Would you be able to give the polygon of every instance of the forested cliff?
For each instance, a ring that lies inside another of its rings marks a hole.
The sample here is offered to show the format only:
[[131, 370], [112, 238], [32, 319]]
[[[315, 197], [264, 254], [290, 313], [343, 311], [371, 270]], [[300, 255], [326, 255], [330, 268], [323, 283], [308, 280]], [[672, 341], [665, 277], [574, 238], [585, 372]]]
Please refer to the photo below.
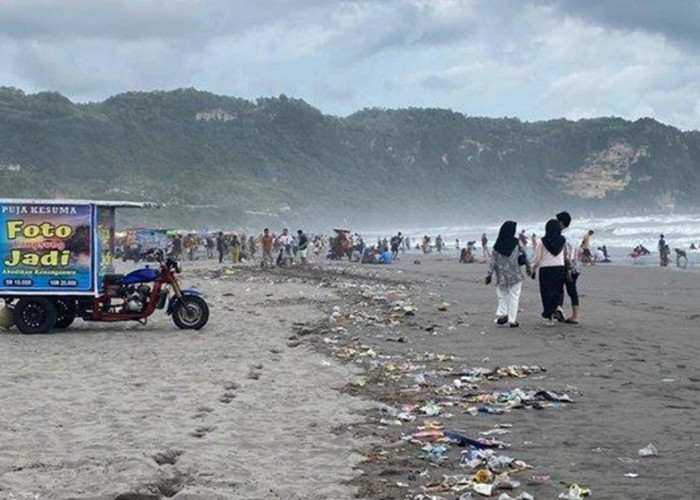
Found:
[[169, 224], [234, 226], [269, 221], [388, 225], [440, 220], [451, 223], [529, 213], [551, 213], [553, 208], [565, 207], [600, 214], [694, 210], [700, 195], [700, 132], [683, 132], [647, 118], [633, 122], [612, 118], [573, 121], [563, 120], [529, 123], [509, 118], [480, 118], [440, 109], [366, 109], [345, 117], [328, 116], [301, 100], [281, 96], [250, 101], [193, 90], [122, 93], [99, 103], [77, 104], [56, 93], [27, 94], [14, 88], [0, 88], [0, 197], [56, 197], [149, 200], [170, 203], [170, 209], [157, 215]]

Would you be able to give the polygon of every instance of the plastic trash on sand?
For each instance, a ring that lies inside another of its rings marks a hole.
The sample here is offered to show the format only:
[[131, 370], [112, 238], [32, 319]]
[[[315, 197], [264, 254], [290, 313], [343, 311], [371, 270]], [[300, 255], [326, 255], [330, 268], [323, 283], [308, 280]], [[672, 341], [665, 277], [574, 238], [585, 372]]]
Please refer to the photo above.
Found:
[[430, 416], [434, 416], [438, 415], [442, 411], [441, 407], [434, 403], [429, 403], [419, 409], [426, 415]]
[[530, 494], [526, 492], [521, 492], [517, 497], [513, 497], [509, 495], [506, 493], [502, 493], [498, 498], [498, 500], [534, 500], [534, 497]]
[[644, 457], [657, 456], [658, 454], [658, 450], [654, 444], [652, 443], [651, 443], [637, 451], [640, 457]]
[[489, 483], [493, 481], [494, 475], [490, 470], [486, 469], [480, 469], [473, 475], [473, 480], [478, 483]]
[[558, 497], [559, 499], [568, 500], [580, 500], [590, 495], [592, 490], [580, 486], [577, 484], [572, 484], [569, 489], [567, 493], [560, 493]]
[[448, 451], [447, 446], [443, 445], [436, 445], [428, 444], [421, 449], [427, 453], [427, 459], [431, 462], [436, 464], [441, 462], [447, 459], [446, 455]]
[[510, 445], [494, 439], [488, 439], [483, 437], [471, 438], [453, 431], [445, 431], [445, 438], [463, 447], [467, 447], [467, 446], [478, 449], [495, 448], [506, 448]]
[[489, 484], [475, 483], [472, 488], [475, 492], [485, 496], [490, 496], [493, 494], [494, 486], [493, 484]]

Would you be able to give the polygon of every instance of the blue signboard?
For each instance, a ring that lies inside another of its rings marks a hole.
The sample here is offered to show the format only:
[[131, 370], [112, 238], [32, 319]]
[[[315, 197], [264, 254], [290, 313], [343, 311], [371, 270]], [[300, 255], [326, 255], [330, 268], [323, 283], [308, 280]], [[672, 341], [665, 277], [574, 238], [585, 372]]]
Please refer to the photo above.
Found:
[[96, 260], [94, 246], [95, 211], [93, 205], [53, 204], [43, 205], [39, 203], [25, 204], [0, 203], [0, 291], [5, 294], [18, 293], [89, 294], [94, 292], [93, 270]]

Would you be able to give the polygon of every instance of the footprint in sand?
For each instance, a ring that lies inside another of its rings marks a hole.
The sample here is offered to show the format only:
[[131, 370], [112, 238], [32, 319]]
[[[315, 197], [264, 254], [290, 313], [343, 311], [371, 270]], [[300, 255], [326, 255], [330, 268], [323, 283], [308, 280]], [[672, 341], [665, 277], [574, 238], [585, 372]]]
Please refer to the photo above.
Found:
[[165, 449], [165, 450], [155, 453], [152, 457], [155, 462], [159, 465], [175, 465], [179, 458], [183, 453], [183, 451], [174, 449]]
[[215, 427], [211, 426], [200, 426], [191, 431], [190, 434], [191, 436], [197, 438], [201, 438], [215, 430]]
[[225, 392], [219, 397], [219, 401], [225, 404], [229, 403], [237, 397], [235, 391], [239, 388], [239, 384], [235, 382], [229, 382], [224, 384], [224, 388], [226, 392]]
[[209, 407], [202, 406], [198, 408], [197, 409], [196, 413], [191, 417], [194, 419], [198, 419], [206, 417], [208, 414], [214, 411], [214, 409]]
[[218, 399], [221, 403], [228, 404], [236, 398], [236, 394], [233, 392], [224, 392]]
[[248, 379], [257, 380], [260, 378], [261, 374], [260, 370], [262, 370], [263, 366], [261, 363], [257, 363], [259, 364], [252, 365], [249, 372], [247, 376]]

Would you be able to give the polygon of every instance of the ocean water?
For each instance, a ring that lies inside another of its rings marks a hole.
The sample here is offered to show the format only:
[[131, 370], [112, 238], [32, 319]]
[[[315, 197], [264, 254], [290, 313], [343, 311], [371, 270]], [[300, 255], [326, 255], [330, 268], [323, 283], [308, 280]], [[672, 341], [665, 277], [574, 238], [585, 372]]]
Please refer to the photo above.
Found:
[[[675, 253], [673, 249], [678, 248], [686, 251], [688, 259], [687, 267], [700, 269], [700, 251], [689, 250], [691, 242], [700, 247], [700, 214], [682, 215], [597, 218], [574, 218], [570, 229], [576, 239], [580, 240], [588, 229], [595, 231], [590, 241], [592, 250], [605, 245], [614, 264], [649, 266], [659, 266], [658, 241], [659, 237], [662, 233], [671, 249], [671, 266], [675, 267]], [[367, 242], [372, 243], [378, 238], [389, 237], [397, 231], [409, 236], [413, 247], [425, 235], [430, 236], [432, 241], [440, 234], [448, 247], [448, 251], [456, 252], [455, 239], [459, 239], [462, 247], [469, 241], [477, 241], [478, 254], [480, 253], [482, 233], [486, 233], [490, 246], [494, 243], [501, 223], [482, 225], [395, 228], [393, 231], [379, 230], [360, 231]], [[524, 228], [528, 237], [534, 233], [539, 237], [544, 234], [545, 221], [531, 221], [518, 223], [518, 232]], [[634, 259], [628, 256], [632, 249], [641, 244], [653, 253], [650, 255]]]

